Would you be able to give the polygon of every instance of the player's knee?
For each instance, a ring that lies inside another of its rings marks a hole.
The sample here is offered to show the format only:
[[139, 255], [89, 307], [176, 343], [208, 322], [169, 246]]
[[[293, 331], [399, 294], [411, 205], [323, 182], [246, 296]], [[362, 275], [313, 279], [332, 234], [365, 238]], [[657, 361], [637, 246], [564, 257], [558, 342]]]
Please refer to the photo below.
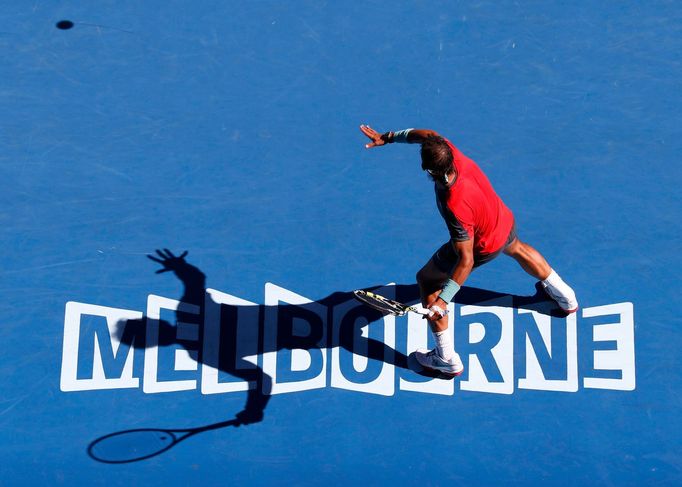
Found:
[[416, 280], [417, 284], [422, 285], [426, 282], [426, 273], [424, 269], [425, 268], [421, 268], [416, 274]]
[[434, 273], [433, 269], [430, 269], [426, 266], [416, 273], [416, 278], [422, 300], [434, 293], [439, 291], [443, 283], [447, 276], [442, 277]]
[[430, 294], [433, 287], [433, 280], [426, 269], [422, 268], [417, 272], [416, 277], [416, 281], [418, 285], [420, 291], [420, 295], [424, 296]]
[[417, 283], [421, 285], [429, 283], [438, 279], [439, 271], [435, 268], [431, 262], [423, 267], [417, 272], [416, 277]]

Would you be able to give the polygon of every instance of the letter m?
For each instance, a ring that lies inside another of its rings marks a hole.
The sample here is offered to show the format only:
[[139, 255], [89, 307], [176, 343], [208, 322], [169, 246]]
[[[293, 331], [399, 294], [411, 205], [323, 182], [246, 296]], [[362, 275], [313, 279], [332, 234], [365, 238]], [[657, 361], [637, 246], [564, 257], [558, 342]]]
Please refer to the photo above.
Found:
[[132, 324], [140, 325], [143, 317], [143, 312], [73, 302], [67, 302], [66, 307], [64, 325], [64, 333], [60, 389], [65, 392], [72, 391], [127, 388], [139, 388], [139, 379], [133, 376], [133, 354], [132, 344], [136, 338], [135, 334], [144, 331], [141, 326], [132, 326]]

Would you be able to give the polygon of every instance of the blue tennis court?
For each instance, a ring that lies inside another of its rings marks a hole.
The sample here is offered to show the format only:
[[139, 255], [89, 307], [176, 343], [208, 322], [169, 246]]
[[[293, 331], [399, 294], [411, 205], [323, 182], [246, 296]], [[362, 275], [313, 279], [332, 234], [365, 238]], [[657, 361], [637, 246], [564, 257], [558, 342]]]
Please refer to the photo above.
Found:
[[[679, 286], [681, 231], [682, 8], [678, 2], [361, 2], [119, 2], [2, 2], [0, 13], [1, 207], [3, 352], [0, 356], [0, 485], [444, 485], [457, 482], [467, 485], [681, 485], [682, 473]], [[360, 123], [385, 131], [417, 127], [437, 130], [478, 163], [515, 216], [519, 237], [535, 246], [576, 290], [581, 307], [576, 314], [562, 316], [514, 261], [504, 255], [475, 270], [451, 305], [450, 326], [466, 372], [453, 381], [418, 373], [408, 357], [416, 348], [433, 345], [424, 320], [416, 314], [395, 317], [374, 311], [353, 298], [352, 290], [375, 288], [384, 296], [411, 304], [418, 302], [415, 274], [449, 235], [434, 203], [433, 184], [421, 170], [418, 146], [398, 144], [367, 150]]]

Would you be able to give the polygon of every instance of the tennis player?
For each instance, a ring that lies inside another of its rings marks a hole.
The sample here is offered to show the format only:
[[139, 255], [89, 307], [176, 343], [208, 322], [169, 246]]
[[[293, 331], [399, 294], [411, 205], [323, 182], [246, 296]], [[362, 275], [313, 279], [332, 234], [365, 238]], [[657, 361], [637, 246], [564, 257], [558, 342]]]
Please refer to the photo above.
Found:
[[431, 130], [409, 129], [381, 134], [367, 125], [361, 125], [360, 129], [371, 141], [365, 148], [372, 148], [394, 143], [421, 143], [421, 166], [434, 182], [437, 205], [450, 233], [450, 240], [439, 248], [416, 276], [423, 306], [431, 311], [429, 318], [431, 331], [435, 339], [436, 348], [430, 351], [421, 349], [415, 353], [416, 360], [424, 367], [438, 371], [450, 377], [459, 375], [465, 370], [448, 333], [447, 307], [474, 268], [486, 263], [503, 253], [515, 259], [525, 271], [539, 281], [546, 292], [565, 313], [573, 313], [579, 308], [575, 293], [550, 266], [542, 255], [532, 247], [518, 239], [513, 214], [496, 193], [485, 175], [475, 162], [465, 156], [448, 140]]

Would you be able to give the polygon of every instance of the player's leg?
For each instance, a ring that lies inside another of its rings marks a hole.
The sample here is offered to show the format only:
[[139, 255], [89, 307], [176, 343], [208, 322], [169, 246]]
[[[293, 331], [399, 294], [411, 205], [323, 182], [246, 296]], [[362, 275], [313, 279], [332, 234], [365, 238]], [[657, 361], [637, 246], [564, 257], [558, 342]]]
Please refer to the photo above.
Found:
[[578, 308], [578, 304], [575, 293], [571, 287], [563, 281], [559, 275], [553, 270], [546, 260], [538, 251], [528, 244], [521, 241], [516, 237], [504, 250], [504, 253], [515, 259], [527, 273], [539, 280], [547, 294], [565, 311], [569, 313], [575, 312]]
[[[428, 261], [426, 265], [421, 268], [416, 277], [419, 289], [422, 306], [426, 307], [437, 298], [444, 284], [450, 276], [445, 272], [439, 268], [433, 258]], [[449, 320], [445, 317], [437, 321], [429, 321], [432, 332], [438, 332], [447, 329]]]
[[510, 256], [516, 260], [527, 273], [541, 281], [547, 278], [551, 272], [551, 268], [544, 257], [535, 249], [529, 245], [516, 238], [503, 250], [505, 254]]
[[[428, 322], [437, 347], [432, 350], [419, 349], [415, 353], [415, 357], [422, 366], [440, 371], [452, 377], [461, 374], [464, 368], [459, 356], [455, 351], [451, 336], [448, 330], [449, 325], [447, 316], [435, 321]], [[422, 304], [425, 307], [437, 298], [444, 284], [451, 275], [443, 269], [453, 268], [458, 258], [454, 251], [450, 252], [445, 247], [452, 247], [449, 242], [437, 252], [417, 274], [417, 282], [419, 287]]]

